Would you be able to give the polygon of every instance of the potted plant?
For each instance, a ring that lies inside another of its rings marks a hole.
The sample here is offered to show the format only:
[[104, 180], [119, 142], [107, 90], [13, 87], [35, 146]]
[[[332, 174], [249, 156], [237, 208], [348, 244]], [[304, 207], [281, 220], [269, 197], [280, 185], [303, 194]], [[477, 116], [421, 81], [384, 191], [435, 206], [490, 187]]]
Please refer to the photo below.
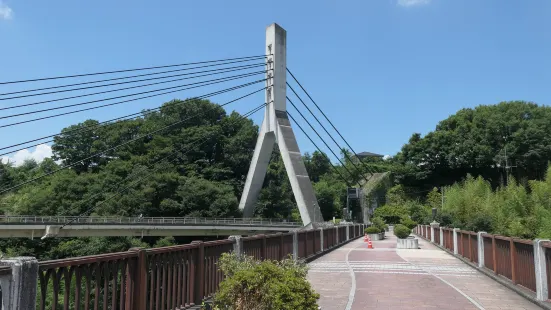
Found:
[[411, 229], [401, 224], [399, 224], [394, 227], [394, 233], [398, 239], [397, 240], [397, 248], [400, 249], [418, 249], [418, 239], [412, 236], [410, 236], [411, 230]]
[[384, 234], [379, 227], [371, 226], [364, 230], [364, 233], [368, 235], [371, 240], [374, 241], [383, 240], [384, 238]]

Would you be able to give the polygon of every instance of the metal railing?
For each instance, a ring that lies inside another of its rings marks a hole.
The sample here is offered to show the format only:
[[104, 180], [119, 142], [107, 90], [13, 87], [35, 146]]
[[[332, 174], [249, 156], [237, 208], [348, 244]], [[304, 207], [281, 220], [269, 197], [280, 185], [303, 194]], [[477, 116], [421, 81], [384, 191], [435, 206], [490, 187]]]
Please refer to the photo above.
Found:
[[[40, 262], [37, 301], [39, 310], [75, 307], [75, 309], [119, 309], [123, 310], [170, 309], [180, 309], [199, 304], [204, 300], [215, 293], [224, 277], [217, 265], [221, 255], [234, 250], [237, 240], [229, 239], [207, 242], [196, 241], [190, 244], [149, 249], [132, 249], [125, 252]], [[361, 235], [364, 225], [355, 225], [351, 229], [359, 233], [349, 234], [349, 240], [344, 232], [336, 241], [336, 235], [345, 231], [346, 227], [298, 231], [291, 233], [252, 236], [241, 239], [242, 244], [241, 253], [259, 259], [281, 260], [291, 255], [296, 259], [310, 259]]]
[[[502, 278], [535, 293], [539, 293], [537, 288], [543, 284], [537, 282], [539, 277], [546, 282], [545, 289], [540, 291], [543, 296], [537, 296], [538, 300], [548, 300], [549, 296], [547, 288], [551, 287], [551, 242], [547, 241], [541, 243], [541, 247], [544, 252], [544, 260], [535, 259], [536, 248], [540, 246], [535, 241], [484, 233], [445, 228], [434, 229], [435, 233], [442, 231], [443, 239], [434, 242], [445, 249], [462, 257], [469, 262]], [[418, 235], [430, 241], [431, 227], [427, 225], [418, 225], [415, 231]], [[541, 264], [539, 275], [536, 269], [536, 263]], [[543, 273], [541, 269], [546, 269]]]
[[70, 222], [73, 224], [92, 224], [103, 225], [107, 224], [146, 225], [162, 224], [169, 225], [218, 224], [228, 225], [251, 226], [251, 225], [296, 227], [303, 226], [299, 222], [289, 222], [278, 219], [246, 218], [212, 218], [190, 217], [125, 217], [103, 216], [91, 216], [87, 217], [69, 216], [36, 216], [28, 215], [12, 216], [0, 215], [0, 224], [64, 224]]

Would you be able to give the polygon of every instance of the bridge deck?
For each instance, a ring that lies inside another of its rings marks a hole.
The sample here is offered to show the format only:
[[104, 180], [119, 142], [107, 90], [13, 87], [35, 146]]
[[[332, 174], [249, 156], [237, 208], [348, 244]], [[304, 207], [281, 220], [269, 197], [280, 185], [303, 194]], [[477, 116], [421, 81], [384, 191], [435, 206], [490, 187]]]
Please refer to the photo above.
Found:
[[361, 239], [352, 242], [321, 257], [310, 263], [309, 279], [315, 289], [321, 296], [319, 303], [322, 310], [363, 309], [531, 309], [541, 309], [512, 291], [477, 271], [451, 255], [423, 240], [419, 239], [421, 249], [413, 250], [396, 250], [396, 237], [388, 235], [386, 240], [373, 242], [374, 249], [367, 249], [367, 244]]

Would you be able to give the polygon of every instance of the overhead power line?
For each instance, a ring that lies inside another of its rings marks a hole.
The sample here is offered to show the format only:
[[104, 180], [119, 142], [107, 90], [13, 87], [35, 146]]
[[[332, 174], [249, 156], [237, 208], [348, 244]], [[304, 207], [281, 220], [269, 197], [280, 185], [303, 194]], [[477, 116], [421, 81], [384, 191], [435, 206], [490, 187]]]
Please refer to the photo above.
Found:
[[[186, 88], [182, 88], [166, 92], [140, 97], [122, 101], [102, 105], [73, 111], [37, 118], [8, 124], [0, 126], [2, 128], [14, 126], [18, 125], [42, 120], [81, 112], [86, 111], [107, 107], [148, 98], [154, 97], [171, 93], [182, 91], [214, 84], [221, 83], [237, 79], [248, 77], [255, 75], [260, 73], [254, 73], [252, 74], [248, 74], [232, 78], [225, 78], [219, 81], [209, 83]], [[183, 86], [178, 86], [176, 87], [170, 87], [173, 88], [178, 88]], [[267, 79], [257, 80], [260, 81], [264, 81]]]
[[[342, 150], [342, 148], [325, 127], [318, 118], [304, 102], [302, 99], [294, 89], [289, 83], [286, 83], [287, 85], [299, 100], [302, 104], [314, 118], [317, 122], [322, 128], [325, 132], [340, 150]], [[345, 157], [349, 160], [356, 170], [360, 172], [360, 176], [366, 181], [366, 183], [369, 181], [365, 176], [361, 169], [357, 166], [347, 153], [348, 152], [343, 152]]]
[[[333, 150], [332, 150], [321, 136], [308, 120], [297, 107], [292, 101], [289, 97], [286, 97], [289, 102], [295, 109], [304, 120], [315, 133], [324, 144], [336, 158], [341, 164], [351, 177], [352, 178], [354, 178], [354, 174], [350, 172], [350, 171], [346, 166], [340, 159], [338, 155], [337, 156]], [[358, 183], [360, 187], [362, 186]]]
[[[127, 115], [104, 121], [94, 125], [88, 126], [81, 128], [64, 131], [59, 133], [41, 137], [27, 141], [4, 147], [0, 148], [0, 150], [4, 150], [53, 137], [64, 135], [71, 135], [77, 133], [86, 132], [104, 126], [115, 124], [114, 121], [129, 119], [142, 115], [144, 116], [160, 109], [164, 106], [159, 107], [145, 110]], [[231, 91], [235, 90], [252, 85], [263, 82], [265, 80], [261, 80], [257, 81], [243, 84], [207, 94], [200, 96], [194, 98], [198, 99], [202, 99], [225, 93]], [[0, 154], [2, 156], [14, 153], [28, 148], [37, 146], [46, 143], [54, 142], [53, 138], [52, 140], [42, 141], [39, 143], [32, 145], [28, 145], [22, 148], [6, 152], [7, 153]], [[179, 105], [184, 102], [177, 102], [172, 105]]]
[[105, 82], [121, 80], [130, 79], [140, 77], [156, 75], [170, 73], [175, 72], [179, 72], [198, 69], [219, 66], [237, 63], [247, 62], [252, 61], [257, 61], [261, 59], [246, 59], [244, 60], [240, 60], [228, 62], [212, 64], [186, 68], [171, 70], [149, 73], [135, 75], [122, 77], [105, 79], [93, 81], [84, 82], [62, 85], [40, 88], [3, 93], [0, 94], [0, 96], [12, 95], [16, 94], [47, 90], [57, 89], [62, 88], [76, 86], [86, 85]]
[[288, 115], [299, 128], [308, 139], [316, 148], [326, 159], [334, 170], [338, 174], [348, 187], [351, 187], [349, 182], [341, 173], [332, 163], [328, 156], [323, 152], [313, 140], [306, 132], [303, 128], [294, 118], [287, 110]]
[[[357, 154], [348, 142], [343, 136], [340, 132], [329, 119], [327, 116], [321, 109], [302, 85], [293, 74], [290, 70], [289, 68], [286, 68], [287, 71], [295, 81], [308, 97], [321, 113], [324, 117], [345, 143], [358, 159], [359, 159], [358, 155]], [[360, 160], [359, 160], [362, 165], [369, 171], [369, 168]]]
[[61, 76], [41, 78], [22, 80], [12, 81], [0, 82], [0, 85], [32, 82], [39, 81], [52, 80], [79, 77], [90, 76], [119, 73], [139, 71], [157, 69], [183, 66], [201, 64], [209, 63], [222, 62], [233, 60], [246, 59], [262, 59], [267, 57], [270, 55], [259, 55], [257, 56], [239, 57], [235, 58], [231, 58], [216, 60], [197, 62], [169, 65], [158, 66], [142, 68], [121, 70], [92, 73], [81, 74]]
[[[85, 158], [62, 167], [47, 173], [45, 173], [39, 176], [16, 185], [9, 188], [0, 190], [0, 195], [7, 192], [21, 187], [27, 184], [31, 183], [58, 172], [75, 166], [80, 163], [106, 153], [110, 151], [114, 150], [120, 147], [144, 138], [145, 137], [149, 137], [153, 134], [163, 131], [174, 126], [182, 123], [188, 120], [204, 114], [204, 112], [201, 112], [186, 118], [170, 124], [161, 128], [147, 133], [130, 140], [94, 154]], [[266, 89], [266, 87], [258, 90], [247, 94], [238, 98], [225, 103], [219, 106], [222, 107], [234, 102], [242, 99], [257, 93]], [[185, 101], [193, 100], [196, 98], [191, 98]]]
[[[80, 217], [85, 216], [91, 212], [102, 204], [114, 198], [118, 195], [129, 189], [136, 184], [157, 172], [161, 167], [158, 167], [146, 175], [133, 182], [129, 185], [119, 190], [115, 193], [106, 199], [82, 212], [77, 218], [71, 220], [60, 227], [63, 228], [77, 221]], [[191, 150], [183, 151], [185, 149], [183, 148], [178, 151], [184, 152], [180, 155], [178, 155], [178, 152], [174, 152], [171, 154], [155, 161], [147, 166], [145, 170], [152, 168], [156, 164], [171, 157], [176, 156], [175, 158], [165, 163], [168, 164], [178, 159], [183, 155], [187, 154]], [[266, 106], [266, 102], [241, 116], [240, 119], [247, 118], [261, 109]], [[196, 142], [200, 142], [197, 146], [201, 145], [208, 141], [210, 135], [206, 135], [203, 139], [194, 141], [190, 146], [196, 145]], [[85, 200], [88, 201], [104, 193], [99, 193]], [[134, 175], [130, 175], [119, 183], [124, 183]]]
[[[78, 106], [86, 105], [94, 103], [102, 102], [110, 100], [123, 98], [145, 94], [155, 92], [171, 89], [187, 86], [201, 84], [209, 82], [223, 80], [229, 78], [227, 77], [221, 78], [180, 85], [165, 88], [154, 90], [146, 91], [138, 93], [123, 95], [109, 98], [105, 98], [96, 100], [73, 104], [57, 107], [50, 108], [22, 113], [14, 114], [0, 117], [0, 119], [4, 119], [16, 117], [33, 114], [68, 108]], [[267, 71], [265, 70], [233, 76], [229, 77], [246, 77], [258, 74], [264, 73]], [[126, 89], [149, 86], [166, 82], [160, 82], [147, 85], [143, 85], [131, 87]], [[185, 78], [169, 81], [170, 82], [192, 78], [194, 77]], [[80, 96], [76, 96], [71, 98], [76, 98], [86, 96], [85, 94]], [[98, 94], [110, 92], [112, 91], [106, 91], [98, 93]], [[209, 75], [214, 75], [212, 74], [206, 74]]]

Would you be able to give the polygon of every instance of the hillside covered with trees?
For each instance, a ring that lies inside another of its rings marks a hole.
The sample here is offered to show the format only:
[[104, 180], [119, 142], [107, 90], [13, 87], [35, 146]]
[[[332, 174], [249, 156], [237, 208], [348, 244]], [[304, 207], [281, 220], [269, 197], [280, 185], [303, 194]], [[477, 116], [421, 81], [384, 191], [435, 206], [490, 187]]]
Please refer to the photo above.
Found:
[[[47, 174], [51, 174], [0, 196], [0, 213], [12, 215], [86, 215], [153, 216], [240, 217], [238, 205], [259, 129], [252, 121], [234, 112], [229, 114], [221, 107], [207, 100], [175, 101], [164, 103], [159, 111], [145, 113], [139, 117], [102, 126], [94, 119], [65, 128], [52, 145], [54, 157], [39, 163], [28, 161], [21, 165], [0, 164], [0, 184], [3, 189]], [[346, 149], [341, 151], [343, 166], [337, 163], [335, 172], [326, 155], [319, 152], [303, 156], [325, 220], [339, 218], [346, 201], [345, 190], [348, 185], [355, 185], [366, 173], [391, 171], [395, 187], [389, 194], [386, 208], [397, 208], [398, 216], [411, 214], [414, 221], [426, 222], [431, 205], [441, 207], [439, 191], [444, 185], [448, 188], [441, 220], [469, 227], [490, 228], [497, 232], [522, 236], [538, 236], [549, 229], [541, 225], [535, 231], [533, 222], [542, 219], [542, 210], [551, 211], [549, 178], [545, 179], [548, 163], [551, 159], [551, 108], [530, 103], [516, 101], [462, 110], [439, 123], [435, 130], [425, 135], [414, 134], [397, 155], [387, 160], [366, 159], [362, 165], [353, 164]], [[127, 238], [95, 238], [63, 239], [55, 238], [42, 241], [23, 239], [0, 240], [0, 251], [9, 255], [30, 255], [46, 259], [125, 250], [133, 246], [157, 246], [190, 241], [185, 238], [146, 238], [142, 240]], [[279, 152], [275, 150], [254, 215], [261, 217], [299, 220], [298, 212]], [[136, 138], [169, 125], [179, 120], [183, 121], [160, 132], [140, 139]], [[510, 164], [510, 186], [506, 188], [506, 163]], [[515, 214], [506, 220], [496, 218], [497, 214]], [[64, 165], [73, 164], [72, 168], [53, 173]], [[90, 156], [108, 149], [102, 156]], [[137, 141], [113, 148], [133, 139]]]

